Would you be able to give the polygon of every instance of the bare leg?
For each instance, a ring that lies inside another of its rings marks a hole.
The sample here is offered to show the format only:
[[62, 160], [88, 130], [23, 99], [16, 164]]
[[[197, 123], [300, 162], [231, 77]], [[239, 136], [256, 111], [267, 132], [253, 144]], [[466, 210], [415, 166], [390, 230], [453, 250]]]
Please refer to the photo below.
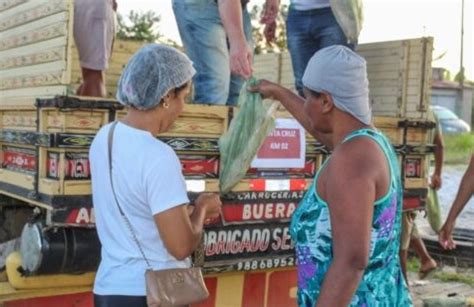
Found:
[[101, 97], [106, 97], [106, 90], [104, 80], [103, 72], [101, 71], [88, 69], [86, 68], [82, 68], [83, 82], [77, 91], [78, 95], [86, 96]]
[[400, 250], [399, 254], [400, 258], [400, 263], [403, 275], [405, 279], [407, 286], [408, 286], [407, 268], [407, 264], [408, 252], [407, 250]]
[[427, 273], [431, 271], [437, 267], [437, 263], [436, 262], [429, 254], [421, 238], [416, 237], [412, 237], [410, 241], [410, 246], [415, 252], [419, 258], [421, 263], [420, 273], [419, 275], [420, 279], [421, 279], [425, 278]]

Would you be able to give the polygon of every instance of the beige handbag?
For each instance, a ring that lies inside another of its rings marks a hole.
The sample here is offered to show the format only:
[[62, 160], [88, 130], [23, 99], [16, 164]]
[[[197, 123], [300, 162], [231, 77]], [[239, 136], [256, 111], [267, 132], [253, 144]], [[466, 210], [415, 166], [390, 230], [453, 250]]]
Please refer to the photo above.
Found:
[[156, 271], [150, 270], [146, 270], [147, 303], [149, 307], [174, 306], [184, 306], [205, 300], [209, 295], [203, 279], [201, 269], [196, 267], [191, 268], [160, 270]]
[[110, 182], [115, 201], [121, 214], [125, 221], [140, 252], [146, 263], [148, 268], [145, 273], [146, 281], [147, 305], [150, 307], [185, 306], [194, 303], [200, 302], [208, 298], [209, 294], [205, 284], [201, 269], [197, 267], [175, 269], [157, 270], [153, 270], [148, 259], [146, 257], [129, 220], [125, 215], [119, 204], [114, 188], [112, 177], [112, 155], [113, 135], [117, 122], [114, 122], [109, 130], [108, 139], [108, 150], [109, 172]]

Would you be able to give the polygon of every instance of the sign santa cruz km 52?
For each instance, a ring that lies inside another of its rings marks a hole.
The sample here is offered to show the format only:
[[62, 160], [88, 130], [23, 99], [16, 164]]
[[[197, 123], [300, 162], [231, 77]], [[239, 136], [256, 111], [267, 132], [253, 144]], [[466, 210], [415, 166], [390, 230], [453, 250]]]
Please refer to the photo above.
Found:
[[305, 164], [305, 154], [306, 146], [305, 133], [303, 128], [295, 119], [276, 119], [276, 126], [274, 130], [264, 141], [251, 165], [254, 168], [270, 168], [274, 169], [285, 168], [303, 168]]

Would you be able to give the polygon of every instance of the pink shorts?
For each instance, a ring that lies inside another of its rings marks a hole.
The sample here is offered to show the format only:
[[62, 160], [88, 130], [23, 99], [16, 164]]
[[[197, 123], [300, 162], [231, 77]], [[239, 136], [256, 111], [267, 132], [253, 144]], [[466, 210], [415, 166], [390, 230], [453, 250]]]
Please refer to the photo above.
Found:
[[113, 0], [74, 0], [74, 37], [79, 56], [81, 67], [89, 69], [102, 71], [108, 68], [108, 63], [111, 55], [113, 42], [115, 35], [115, 13], [113, 9]]

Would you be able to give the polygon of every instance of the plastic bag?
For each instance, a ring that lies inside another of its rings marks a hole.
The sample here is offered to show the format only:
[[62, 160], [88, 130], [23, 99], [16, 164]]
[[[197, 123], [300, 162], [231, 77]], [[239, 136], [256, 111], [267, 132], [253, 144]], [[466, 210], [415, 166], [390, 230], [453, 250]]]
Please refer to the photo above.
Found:
[[252, 76], [244, 85], [240, 93], [238, 105], [240, 108], [236, 117], [234, 117], [227, 132], [219, 139], [220, 153], [220, 179], [219, 186], [222, 194], [229, 192], [246, 174], [253, 159], [269, 133], [274, 129], [275, 125], [274, 115], [278, 106], [278, 102], [268, 101], [262, 101], [262, 96], [258, 93], [252, 93], [247, 91], [247, 87], [255, 85], [256, 79]]
[[428, 190], [428, 194], [426, 202], [426, 212], [428, 220], [429, 223], [432, 229], [437, 233], [438, 233], [441, 228], [441, 224], [442, 222], [441, 217], [439, 200], [437, 192], [435, 189], [429, 188]]
[[330, 3], [332, 11], [335, 16], [338, 23], [341, 27], [349, 42], [352, 43], [357, 43], [360, 32], [362, 28], [363, 20], [363, 9], [362, 0], [331, 0]]

